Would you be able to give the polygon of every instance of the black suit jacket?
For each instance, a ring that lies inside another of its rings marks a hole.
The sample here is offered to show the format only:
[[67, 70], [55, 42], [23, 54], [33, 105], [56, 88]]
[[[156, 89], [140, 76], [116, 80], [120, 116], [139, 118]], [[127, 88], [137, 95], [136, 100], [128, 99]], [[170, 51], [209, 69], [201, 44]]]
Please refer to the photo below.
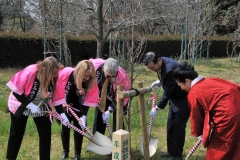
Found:
[[169, 101], [170, 103], [171, 110], [175, 113], [180, 115], [185, 113], [190, 111], [189, 110], [187, 98], [187, 92], [182, 90], [177, 84], [174, 78], [173, 77], [173, 72], [180, 64], [174, 60], [170, 58], [165, 57], [161, 57], [162, 60], [161, 75], [162, 76], [158, 76], [160, 81], [161, 81], [162, 87], [164, 91], [164, 92], [160, 100], [157, 105], [159, 108], [164, 109]]

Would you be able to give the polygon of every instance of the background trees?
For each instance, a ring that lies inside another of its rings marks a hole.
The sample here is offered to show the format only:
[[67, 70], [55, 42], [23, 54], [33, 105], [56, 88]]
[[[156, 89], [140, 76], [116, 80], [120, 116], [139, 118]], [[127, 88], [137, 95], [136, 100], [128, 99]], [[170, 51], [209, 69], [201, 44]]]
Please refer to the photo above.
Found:
[[24, 31], [22, 32], [30, 31], [34, 23], [30, 15], [25, 12], [25, 0], [13, 0], [9, 1], [4, 0], [6, 1], [1, 1], [0, 6], [1, 6], [2, 16], [4, 17], [3, 22], [3, 27], [5, 30], [12, 31]]
[[0, 29], [1, 31], [1, 26], [3, 23], [3, 16], [1, 10], [1, 6], [0, 8]]
[[[81, 1], [77, 0], [4, 0], [0, 2], [3, 18], [4, 16], [2, 29], [10, 31], [19, 30], [24, 32], [29, 31], [41, 33], [45, 38], [44, 43], [46, 47], [45, 52], [53, 52], [60, 53], [59, 58], [70, 65], [70, 54], [67, 45], [67, 35], [70, 34], [74, 36], [91, 35], [95, 35], [97, 43], [96, 57], [103, 57], [103, 50], [105, 42], [109, 42], [109, 54], [119, 54], [120, 50], [116, 48], [116, 44], [126, 47], [134, 36], [138, 35], [142, 37], [148, 35], [182, 34], [186, 37], [183, 38], [185, 45], [183, 48], [186, 52], [193, 49], [188, 49], [194, 42], [194, 37], [203, 37], [201, 41], [208, 39], [208, 34], [212, 35], [216, 34], [221, 35], [232, 35], [239, 27], [239, 17], [238, 0], [232, 0], [228, 1], [220, 0], [208, 0], [204, 1], [196, 0], [109, 0], [85, 0]], [[50, 40], [54, 37], [54, 41]], [[116, 41], [121, 40], [121, 43]]]

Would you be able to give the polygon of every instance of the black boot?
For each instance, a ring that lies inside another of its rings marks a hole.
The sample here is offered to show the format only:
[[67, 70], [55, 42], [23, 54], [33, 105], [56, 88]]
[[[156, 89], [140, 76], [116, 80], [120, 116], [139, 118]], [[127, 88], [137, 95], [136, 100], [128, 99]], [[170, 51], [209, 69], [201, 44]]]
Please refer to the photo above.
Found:
[[62, 156], [61, 160], [67, 159], [69, 154], [69, 152], [65, 151], [64, 150]]
[[69, 145], [70, 137], [68, 129], [70, 129], [64, 126], [62, 126], [61, 139], [62, 140], [63, 152], [61, 160], [63, 160], [67, 158], [68, 158], [69, 154]]
[[80, 155], [76, 154], [75, 155], [75, 156], [74, 160], [80, 160]]
[[77, 132], [74, 131], [74, 146], [75, 154], [74, 152], [75, 157], [74, 160], [80, 160], [81, 151], [82, 147], [83, 136]]
[[168, 158], [172, 156], [171, 155], [169, 152], [165, 152], [160, 155], [160, 156], [164, 158]]

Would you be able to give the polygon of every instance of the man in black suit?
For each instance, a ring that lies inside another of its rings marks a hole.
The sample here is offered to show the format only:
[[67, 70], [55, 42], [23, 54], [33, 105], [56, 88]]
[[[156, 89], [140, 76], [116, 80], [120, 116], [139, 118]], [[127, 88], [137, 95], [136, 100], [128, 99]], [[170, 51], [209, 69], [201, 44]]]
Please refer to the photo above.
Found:
[[159, 87], [161, 84], [164, 91], [162, 96], [160, 100], [156, 106], [151, 110], [150, 115], [151, 116], [155, 117], [158, 111], [165, 108], [169, 100], [170, 109], [169, 107], [167, 126], [167, 152], [162, 154], [161, 157], [171, 157], [171, 160], [182, 160], [182, 156], [185, 139], [185, 135], [186, 131], [185, 132], [187, 122], [189, 118], [190, 111], [188, 105], [187, 96], [187, 92], [182, 90], [177, 84], [173, 77], [173, 72], [180, 64], [174, 60], [170, 58], [165, 57], [161, 57], [159, 53], [153, 52], [147, 52], [144, 56], [143, 62], [148, 69], [157, 73], [159, 80], [153, 83], [152, 86], [154, 88]]

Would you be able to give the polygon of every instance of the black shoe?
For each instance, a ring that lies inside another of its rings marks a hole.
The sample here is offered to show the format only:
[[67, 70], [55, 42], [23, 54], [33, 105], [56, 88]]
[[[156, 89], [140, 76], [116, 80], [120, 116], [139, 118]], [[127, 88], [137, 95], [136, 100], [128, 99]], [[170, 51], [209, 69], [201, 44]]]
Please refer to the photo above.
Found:
[[112, 160], [112, 152], [111, 154], [105, 155], [104, 154], [105, 158], [105, 159], [110, 160]]
[[75, 155], [75, 156], [74, 160], [80, 160], [80, 155]]
[[170, 153], [166, 152], [162, 154], [161, 153], [160, 157], [167, 158], [171, 157]]
[[69, 152], [65, 151], [64, 150], [62, 156], [61, 160], [67, 159], [69, 154]]
[[107, 157], [112, 157], [112, 152], [111, 154], [105, 155]]
[[171, 160], [183, 160], [183, 158], [181, 157], [172, 157]]

